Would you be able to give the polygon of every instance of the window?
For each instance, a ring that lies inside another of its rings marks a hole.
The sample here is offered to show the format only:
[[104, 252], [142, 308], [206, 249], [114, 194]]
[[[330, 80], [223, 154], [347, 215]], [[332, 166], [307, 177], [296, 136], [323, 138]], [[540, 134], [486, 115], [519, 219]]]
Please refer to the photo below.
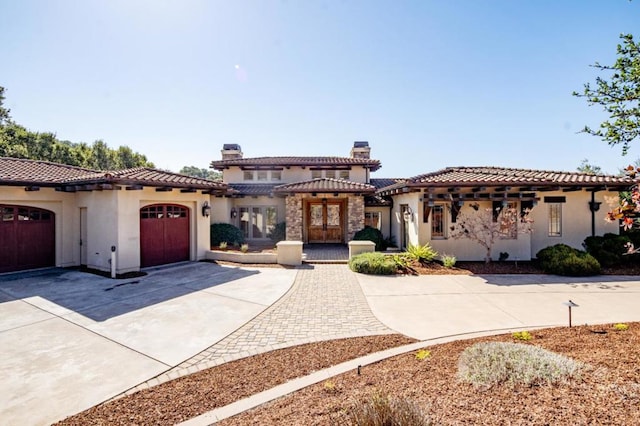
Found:
[[246, 181], [254, 180], [254, 172], [252, 171], [244, 171], [243, 179]]
[[271, 174], [271, 181], [281, 181], [282, 179], [282, 172], [280, 171], [272, 171]]
[[277, 208], [274, 206], [244, 206], [239, 208], [239, 226], [245, 238], [250, 239], [263, 239], [268, 237], [268, 233], [275, 228], [277, 221]]
[[311, 171], [312, 177], [312, 179], [317, 179], [322, 177], [322, 171], [320, 170], [313, 170]]
[[440, 204], [437, 204], [432, 207], [431, 214], [432, 212], [431, 238], [445, 238], [445, 228], [446, 224], [445, 210], [444, 205]]
[[350, 172], [347, 170], [343, 170], [339, 172], [339, 175], [340, 179], [349, 180], [350, 178]]
[[325, 177], [328, 178], [335, 178], [336, 176], [336, 171], [334, 170], [326, 170], [325, 173]]
[[562, 203], [549, 203], [548, 206], [548, 219], [549, 225], [548, 232], [548, 236], [553, 237], [558, 237], [562, 235]]
[[266, 171], [258, 171], [257, 174], [257, 180], [260, 181], [267, 181], [268, 176], [268, 172]]
[[381, 228], [381, 212], [377, 211], [373, 211], [375, 212], [365, 212], [365, 226], [369, 226], [376, 229], [380, 230]]

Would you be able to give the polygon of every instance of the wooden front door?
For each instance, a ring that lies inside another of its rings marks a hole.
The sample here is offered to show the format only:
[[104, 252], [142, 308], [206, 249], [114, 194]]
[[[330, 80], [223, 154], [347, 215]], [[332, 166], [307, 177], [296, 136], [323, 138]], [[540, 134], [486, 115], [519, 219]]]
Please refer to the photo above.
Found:
[[309, 243], [343, 243], [343, 203], [339, 201], [324, 201], [317, 201], [309, 202], [307, 211], [308, 239]]

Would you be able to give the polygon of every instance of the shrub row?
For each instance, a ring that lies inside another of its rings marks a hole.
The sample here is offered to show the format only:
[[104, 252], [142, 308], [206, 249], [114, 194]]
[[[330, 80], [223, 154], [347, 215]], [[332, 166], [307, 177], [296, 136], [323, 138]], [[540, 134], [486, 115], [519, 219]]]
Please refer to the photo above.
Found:
[[539, 251], [536, 256], [543, 270], [547, 273], [568, 276], [587, 276], [596, 275], [601, 272], [601, 267], [599, 262], [591, 255], [583, 251], [578, 250], [564, 244], [558, 244], [546, 248]]

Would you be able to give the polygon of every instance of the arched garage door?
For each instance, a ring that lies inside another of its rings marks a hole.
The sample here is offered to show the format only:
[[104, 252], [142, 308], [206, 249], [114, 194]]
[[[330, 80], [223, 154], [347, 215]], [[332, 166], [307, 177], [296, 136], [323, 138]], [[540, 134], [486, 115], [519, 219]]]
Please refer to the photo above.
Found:
[[166, 204], [157, 204], [144, 207], [140, 211], [141, 267], [146, 267], [182, 261], [189, 260], [190, 247], [189, 230], [189, 209], [183, 206]]
[[7, 272], [53, 266], [55, 265], [55, 215], [51, 211], [25, 206], [0, 205], [0, 272]]

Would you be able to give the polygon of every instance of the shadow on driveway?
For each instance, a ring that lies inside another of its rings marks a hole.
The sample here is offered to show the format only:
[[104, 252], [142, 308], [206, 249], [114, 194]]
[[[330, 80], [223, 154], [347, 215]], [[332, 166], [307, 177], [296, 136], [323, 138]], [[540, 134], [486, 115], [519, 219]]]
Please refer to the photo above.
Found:
[[640, 277], [636, 276], [622, 275], [601, 275], [585, 277], [573, 277], [542, 274], [475, 274], [471, 275], [485, 280], [486, 284], [507, 287], [523, 285], [557, 285], [566, 286], [572, 288], [597, 288], [603, 290], [618, 290], [625, 289], [624, 283], [631, 282], [640, 282]]
[[[0, 276], [0, 303], [21, 299], [41, 298], [67, 310], [72, 311], [99, 322], [192, 293], [261, 273], [257, 270], [225, 267], [216, 264], [201, 262], [150, 270], [146, 276], [122, 280], [115, 280], [84, 272], [59, 268], [13, 274]], [[35, 300], [26, 300], [35, 304], [39, 303]], [[58, 312], [58, 316], [69, 312]]]

